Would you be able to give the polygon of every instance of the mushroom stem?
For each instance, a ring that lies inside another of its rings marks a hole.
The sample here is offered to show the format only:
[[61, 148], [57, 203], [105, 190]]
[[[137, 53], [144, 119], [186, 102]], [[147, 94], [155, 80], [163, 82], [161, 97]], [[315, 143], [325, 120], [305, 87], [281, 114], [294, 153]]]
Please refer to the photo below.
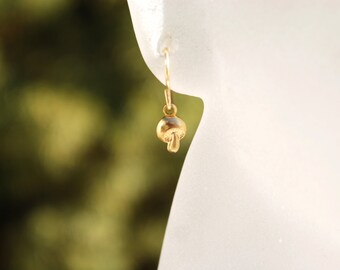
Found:
[[169, 141], [167, 146], [167, 150], [172, 153], [176, 153], [179, 150], [180, 146], [180, 139], [177, 133], [175, 132], [171, 134], [171, 137]]

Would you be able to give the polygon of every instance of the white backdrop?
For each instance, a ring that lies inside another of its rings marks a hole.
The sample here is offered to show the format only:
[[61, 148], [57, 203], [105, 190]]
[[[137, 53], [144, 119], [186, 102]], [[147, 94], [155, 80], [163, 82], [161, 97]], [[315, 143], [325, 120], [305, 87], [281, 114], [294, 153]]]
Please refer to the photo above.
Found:
[[166, 45], [170, 50], [172, 88], [178, 92], [201, 97], [205, 106], [203, 118], [185, 161], [173, 203], [163, 246], [159, 270], [237, 269], [241, 270], [272, 269], [340, 270], [340, 0], [243, 0], [197, 0], [193, 1], [175, 0], [129, 0], [129, 6], [139, 46], [147, 65], [159, 80], [164, 81], [163, 58], [159, 53]]

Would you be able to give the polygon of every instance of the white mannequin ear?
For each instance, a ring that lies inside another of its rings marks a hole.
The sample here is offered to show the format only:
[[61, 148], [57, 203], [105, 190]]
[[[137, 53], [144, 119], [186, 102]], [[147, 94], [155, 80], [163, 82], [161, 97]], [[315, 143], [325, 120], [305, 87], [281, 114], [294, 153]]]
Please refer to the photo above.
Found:
[[163, 270], [250, 269], [273, 270], [301, 269], [316, 270], [340, 270], [340, 180], [340, 124], [339, 120], [340, 110], [340, 60], [340, 0], [236, 1], [217, 0], [213, 1], [201, 0], [192, 1], [174, 0], [128, 0], [138, 42], [144, 58], [150, 69], [160, 80], [164, 81], [163, 59], [159, 53], [160, 46], [170, 46], [171, 80], [173, 89], [179, 92], [202, 97], [205, 103], [205, 111], [202, 119], [185, 161], [170, 215], [159, 268]]

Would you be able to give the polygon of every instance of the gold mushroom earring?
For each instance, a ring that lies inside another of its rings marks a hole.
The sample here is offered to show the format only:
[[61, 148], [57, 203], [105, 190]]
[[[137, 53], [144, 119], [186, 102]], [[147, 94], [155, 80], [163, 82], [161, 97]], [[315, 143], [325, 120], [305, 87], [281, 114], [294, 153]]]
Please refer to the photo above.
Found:
[[170, 70], [169, 55], [169, 51], [166, 47], [163, 52], [164, 52], [165, 62], [165, 80], [166, 88], [164, 91], [166, 104], [163, 108], [164, 117], [161, 119], [156, 128], [157, 136], [163, 142], [167, 143], [167, 150], [172, 153], [176, 153], [180, 147], [180, 140], [184, 138], [187, 129], [184, 121], [176, 116], [177, 112], [177, 108], [175, 104], [172, 103], [172, 95], [170, 85]]

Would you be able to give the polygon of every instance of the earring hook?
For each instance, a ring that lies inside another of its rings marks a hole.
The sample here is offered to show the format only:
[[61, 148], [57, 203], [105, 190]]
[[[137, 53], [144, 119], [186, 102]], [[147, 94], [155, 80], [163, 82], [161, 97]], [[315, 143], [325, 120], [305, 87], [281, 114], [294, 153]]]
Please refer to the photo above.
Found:
[[172, 100], [170, 82], [170, 66], [169, 53], [169, 49], [167, 48], [166, 47], [163, 51], [165, 59], [165, 81], [166, 89], [164, 90], [166, 105], [167, 110], [169, 110], [169, 112], [172, 108]]

